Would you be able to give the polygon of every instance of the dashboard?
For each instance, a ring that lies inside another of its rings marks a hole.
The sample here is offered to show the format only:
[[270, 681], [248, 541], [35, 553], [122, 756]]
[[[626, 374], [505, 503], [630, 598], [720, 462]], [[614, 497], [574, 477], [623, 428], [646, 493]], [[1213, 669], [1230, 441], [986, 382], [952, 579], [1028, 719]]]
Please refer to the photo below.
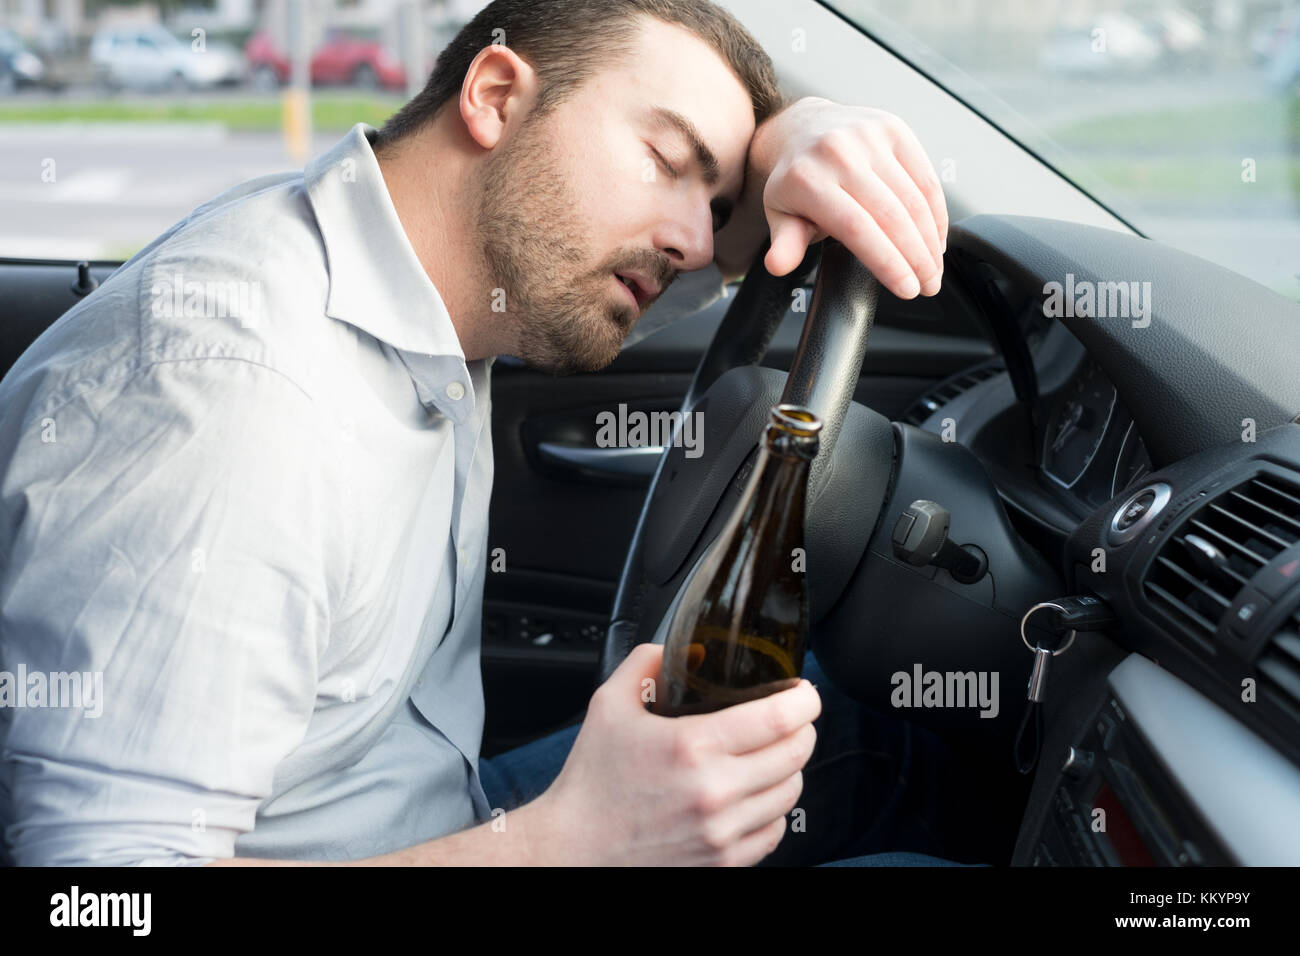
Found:
[[941, 381], [916, 400], [903, 419], [939, 436], [952, 435], [972, 449], [992, 475], [1005, 504], [1030, 537], [1046, 532], [1050, 540], [1046, 549], [1052, 556], [1077, 524], [1110, 499], [1137, 484], [1155, 468], [1137, 422], [1104, 369], [1059, 322], [1028, 314], [1022, 320], [1040, 391], [1029, 407], [1019, 402], [1001, 358], [989, 360]]
[[1152, 470], [1150, 456], [1131, 416], [1119, 403], [1116, 388], [1095, 361], [1087, 360], [1070, 383], [1054, 401], [1042, 438], [1041, 471], [1047, 478], [1091, 504], [1099, 504], [1128, 488]]
[[[1002, 353], [931, 388], [903, 417], [909, 425], [967, 447], [988, 474], [1017, 532], [1061, 571], [1066, 594], [1099, 596], [1115, 614], [1113, 626], [1080, 637], [1080, 648], [1053, 663], [1052, 691], [1044, 705], [1046, 741], [1012, 862], [1028, 865], [1300, 864], [1300, 537], [1300, 306], [1229, 272], [1136, 237], [1046, 220], [980, 216], [957, 225], [949, 236], [954, 270]], [[1043, 305], [1046, 286], [1064, 276], [1099, 283], [1136, 273], [1153, 284], [1156, 306], [1149, 326], [1098, 315], [1047, 316]], [[1123, 834], [1097, 835], [1086, 823], [1100, 808], [1122, 824]]]

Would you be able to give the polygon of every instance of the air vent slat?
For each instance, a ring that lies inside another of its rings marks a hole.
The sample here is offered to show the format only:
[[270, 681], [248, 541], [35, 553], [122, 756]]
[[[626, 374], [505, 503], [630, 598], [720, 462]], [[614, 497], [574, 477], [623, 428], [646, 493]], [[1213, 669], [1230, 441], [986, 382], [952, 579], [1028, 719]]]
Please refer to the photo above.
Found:
[[1226, 509], [1216, 502], [1212, 502], [1208, 507], [1213, 510], [1240, 524], [1277, 545], [1279, 550], [1286, 548], [1291, 543], [1280, 538], [1261, 528], [1237, 514]]
[[1209, 534], [1257, 563], [1261, 567], [1267, 563], [1268, 559], [1248, 549], [1230, 537], [1196, 518], [1187, 523], [1198, 530]]
[[1198, 612], [1189, 607], [1181, 600], [1165, 589], [1156, 584], [1148, 581], [1146, 587], [1161, 597], [1173, 608], [1192, 620], [1208, 633], [1213, 633], [1217, 625]]
[[918, 426], [922, 425], [930, 416], [965, 392], [1002, 372], [1003, 368], [999, 362], [961, 372], [934, 386], [926, 393], [912, 404], [904, 415], [903, 420]]
[[1259, 672], [1270, 680], [1285, 692], [1291, 696], [1293, 703], [1300, 700], [1300, 671], [1290, 666], [1281, 657], [1274, 655], [1269, 655], [1260, 659], [1257, 665]]
[[[1238, 587], [1243, 586], [1249, 583], [1249, 577], [1240, 573], [1228, 564], [1220, 564], [1218, 568], [1219, 573], [1225, 574], [1237, 582]], [[1185, 539], [1186, 536], [1181, 534], [1174, 537], [1172, 540], [1181, 545], [1191, 554]]]
[[[1143, 584], [1144, 592], [1177, 623], [1199, 629], [1203, 638], [1213, 638], [1221, 620], [1253, 577], [1283, 551], [1300, 540], [1300, 487], [1270, 474], [1252, 476], [1221, 492], [1174, 526], [1147, 571]], [[1288, 680], [1300, 691], [1300, 635], [1294, 635], [1289, 626], [1269, 653], [1271, 678], [1280, 687], [1289, 687]], [[1300, 609], [1294, 619], [1300, 624]]]
[[1158, 562], [1173, 572], [1178, 576], [1217, 602], [1225, 609], [1232, 604], [1231, 600], [1209, 586], [1207, 582], [1196, 577], [1168, 558], [1163, 556], [1158, 557]]
[[1300, 668], [1300, 633], [1288, 631], [1282, 631], [1274, 640], [1274, 646], [1282, 653], [1286, 655], [1294, 662], [1296, 666]]
[[1294, 534], [1287, 543], [1289, 545], [1300, 539], [1300, 520], [1295, 519], [1269, 506], [1257, 501], [1238, 491], [1234, 490], [1231, 494], [1241, 500], [1262, 511], [1284, 522], [1294, 530]]
[[1288, 492], [1278, 488], [1261, 479], [1257, 479], [1253, 482], [1256, 487], [1264, 489], [1281, 498], [1289, 502], [1296, 510], [1300, 515], [1300, 496]]

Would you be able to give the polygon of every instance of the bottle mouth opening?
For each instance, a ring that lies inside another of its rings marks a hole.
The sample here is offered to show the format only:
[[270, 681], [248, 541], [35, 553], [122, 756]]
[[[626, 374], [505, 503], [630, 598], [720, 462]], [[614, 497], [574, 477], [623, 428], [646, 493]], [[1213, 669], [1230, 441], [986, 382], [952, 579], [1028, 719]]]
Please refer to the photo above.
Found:
[[773, 425], [788, 433], [800, 438], [816, 438], [823, 427], [823, 421], [807, 407], [786, 403], [782, 403], [772, 409], [771, 421]]

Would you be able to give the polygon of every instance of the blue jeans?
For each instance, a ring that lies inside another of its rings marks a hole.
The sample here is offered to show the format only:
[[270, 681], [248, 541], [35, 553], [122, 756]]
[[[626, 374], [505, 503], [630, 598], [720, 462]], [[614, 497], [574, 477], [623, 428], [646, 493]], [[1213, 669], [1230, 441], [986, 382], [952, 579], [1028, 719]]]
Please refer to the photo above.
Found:
[[[944, 761], [944, 746], [935, 735], [895, 717], [864, 706], [834, 688], [811, 653], [806, 654], [803, 675], [819, 689], [823, 711], [814, 724], [818, 734], [815, 749], [804, 770], [804, 784], [798, 807], [788, 816], [786, 834], [777, 849], [758, 865], [762, 866], [901, 866], [958, 865], [941, 858], [944, 845], [933, 824], [942, 786], [939, 771]], [[535, 799], [556, 780], [580, 728], [575, 725], [479, 762], [480, 778], [491, 806], [509, 811]]]

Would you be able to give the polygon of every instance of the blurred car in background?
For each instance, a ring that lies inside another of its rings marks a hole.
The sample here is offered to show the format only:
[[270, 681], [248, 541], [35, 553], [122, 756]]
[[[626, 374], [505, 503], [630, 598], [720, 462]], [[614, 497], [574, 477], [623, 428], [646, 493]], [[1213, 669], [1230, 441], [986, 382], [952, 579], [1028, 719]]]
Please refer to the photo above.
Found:
[[1166, 7], [1159, 10], [1144, 23], [1148, 32], [1160, 43], [1163, 57], [1167, 65], [1180, 68], [1206, 68], [1211, 59], [1211, 49], [1207, 32], [1200, 20], [1188, 11], [1175, 7]]
[[90, 57], [93, 70], [100, 81], [114, 88], [185, 90], [241, 83], [246, 77], [246, 68], [240, 53], [232, 47], [215, 41], [205, 42], [200, 50], [159, 26], [103, 28], [95, 34], [91, 42]]
[[0, 95], [6, 95], [20, 88], [41, 86], [49, 88], [60, 88], [62, 83], [49, 61], [35, 52], [17, 33], [8, 29], [0, 29]]
[[1249, 51], [1253, 62], [1257, 65], [1269, 64], [1288, 45], [1300, 26], [1300, 7], [1287, 7], [1263, 18], [1251, 34], [1249, 41]]
[[[353, 84], [364, 89], [403, 89], [407, 81], [403, 65], [376, 40], [339, 29], [329, 29], [323, 43], [313, 54], [310, 65], [312, 85]], [[289, 81], [291, 65], [287, 52], [281, 49], [267, 32], [258, 32], [250, 38], [244, 50], [253, 84], [262, 89], [275, 89]]]
[[1039, 65], [1046, 73], [1069, 75], [1130, 75], [1148, 71], [1161, 61], [1163, 47], [1143, 23], [1131, 15], [1111, 12], [1102, 14], [1087, 26], [1058, 29], [1047, 38], [1040, 52]]

